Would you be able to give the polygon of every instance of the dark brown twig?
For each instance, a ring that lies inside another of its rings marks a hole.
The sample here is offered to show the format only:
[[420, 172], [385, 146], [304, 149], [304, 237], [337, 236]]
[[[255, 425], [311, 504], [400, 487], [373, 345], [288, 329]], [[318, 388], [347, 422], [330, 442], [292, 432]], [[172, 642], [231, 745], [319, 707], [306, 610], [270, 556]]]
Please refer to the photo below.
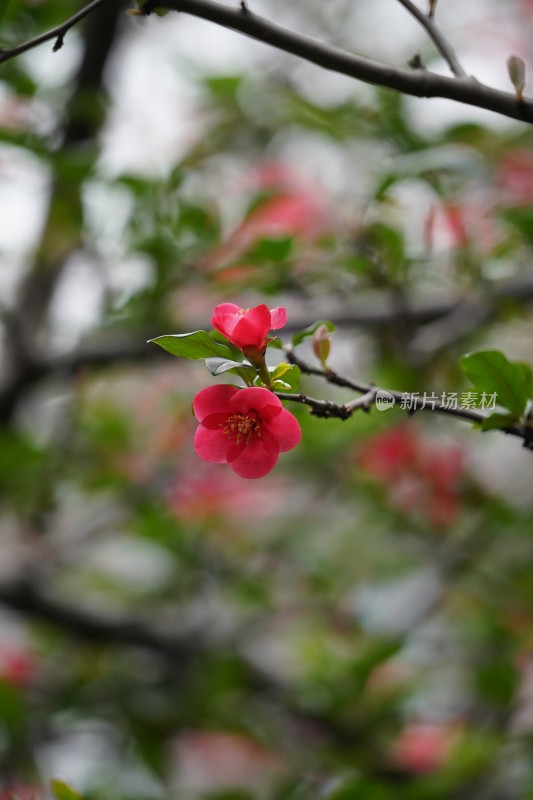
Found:
[[464, 75], [452, 78], [421, 69], [417, 70], [399, 68], [351, 53], [282, 28], [250, 12], [243, 14], [239, 7], [235, 8], [210, 0], [150, 0], [142, 5], [142, 11], [146, 14], [150, 13], [158, 6], [189, 14], [239, 32], [327, 69], [365, 82], [417, 97], [437, 97], [450, 99], [472, 106], [487, 109], [505, 116], [529, 123], [533, 123], [533, 101], [528, 99], [518, 102], [515, 94], [496, 90]]
[[30, 39], [12, 48], [6, 49], [0, 49], [0, 64], [48, 41], [56, 39], [53, 49], [54, 53], [63, 46], [64, 38], [67, 32], [74, 26], [98, 7], [103, 4], [107, 0], [93, 0], [92, 2], [61, 24], [46, 32]]
[[410, 14], [414, 16], [426, 31], [449, 66], [453, 74], [457, 77], [465, 77], [467, 74], [461, 65], [454, 51], [441, 32], [435, 24], [431, 15], [426, 15], [422, 12], [409, 0], [398, 0]]
[[[348, 419], [357, 410], [362, 409], [368, 412], [380, 394], [389, 396], [404, 410], [410, 414], [421, 411], [452, 417], [475, 424], [482, 424], [488, 416], [472, 408], [450, 406], [439, 400], [431, 392], [420, 395], [381, 388], [370, 384], [361, 383], [345, 378], [329, 368], [325, 369], [312, 367], [296, 355], [291, 345], [284, 348], [289, 362], [299, 367], [303, 374], [320, 377], [334, 385], [356, 391], [364, 397], [343, 404], [325, 400], [317, 400], [304, 394], [276, 393], [280, 399], [307, 405], [311, 408], [311, 412], [314, 416], [329, 418], [334, 417], [344, 420]], [[517, 424], [497, 429], [505, 433], [522, 439], [527, 449], [533, 449], [533, 429]], [[409, 402], [405, 404], [407, 394]]]

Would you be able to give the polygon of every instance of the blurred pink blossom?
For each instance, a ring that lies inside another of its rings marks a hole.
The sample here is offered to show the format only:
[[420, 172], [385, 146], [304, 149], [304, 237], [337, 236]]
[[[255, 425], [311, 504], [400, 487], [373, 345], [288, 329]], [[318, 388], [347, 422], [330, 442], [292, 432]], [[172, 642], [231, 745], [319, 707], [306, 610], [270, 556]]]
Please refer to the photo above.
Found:
[[420, 434], [413, 426], [401, 424], [369, 437], [357, 450], [357, 460], [360, 467], [378, 482], [387, 487], [392, 504], [404, 513], [416, 513], [428, 520], [432, 525], [439, 528], [448, 526], [456, 520], [461, 510], [460, 482], [464, 472], [463, 452], [458, 445], [440, 442]]
[[284, 766], [282, 758], [266, 748], [249, 736], [241, 733], [221, 731], [193, 731], [181, 737], [177, 746], [177, 780], [180, 788], [200, 792], [219, 791], [225, 789], [243, 788], [253, 792], [264, 788], [266, 784], [283, 774]]
[[38, 665], [36, 657], [31, 651], [26, 648], [20, 647], [13, 645], [8, 645], [0, 648], [0, 680], [15, 686], [24, 687], [28, 685], [33, 679]]
[[416, 722], [407, 725], [393, 744], [391, 756], [395, 765], [410, 772], [421, 774], [433, 772], [439, 770], [449, 761], [453, 744], [457, 734], [456, 730], [451, 725], [423, 722]]

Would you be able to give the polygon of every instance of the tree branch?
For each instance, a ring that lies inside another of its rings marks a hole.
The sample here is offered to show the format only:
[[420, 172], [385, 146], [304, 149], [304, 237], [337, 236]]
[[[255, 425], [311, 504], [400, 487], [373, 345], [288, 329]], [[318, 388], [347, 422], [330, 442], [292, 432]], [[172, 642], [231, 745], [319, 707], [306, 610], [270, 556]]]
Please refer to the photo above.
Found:
[[465, 77], [466, 73], [457, 58], [455, 53], [447, 41], [433, 21], [432, 17], [424, 14], [409, 0], [398, 0], [407, 10], [409, 13], [415, 17], [426, 31], [449, 66], [453, 74], [457, 77]]
[[[495, 287], [491, 293], [478, 300], [467, 300], [453, 297], [442, 300], [428, 300], [423, 303], [411, 301], [402, 309], [390, 302], [390, 297], [384, 292], [378, 296], [361, 293], [350, 311], [331, 316], [331, 321], [339, 328], [366, 328], [407, 324], [420, 328], [420, 335], [413, 340], [414, 352], [418, 360], [427, 359], [433, 351], [458, 339], [457, 320], [487, 320], [495, 315], [500, 304], [512, 302], [527, 305], [533, 301], [533, 279], [525, 278], [521, 280], [507, 281]], [[56, 357], [47, 357], [29, 351], [21, 326], [17, 325], [7, 341], [13, 352], [17, 372], [0, 389], [0, 425], [8, 422], [20, 397], [29, 389], [51, 375], [73, 376], [79, 369], [111, 366], [117, 363], [138, 363], [168, 358], [164, 350], [148, 348], [145, 341], [155, 334], [152, 330], [140, 330], [132, 334], [120, 334], [99, 343], [84, 343], [69, 353]], [[313, 319], [297, 319], [284, 329], [289, 334], [312, 324]], [[5, 312], [4, 323], [10, 326], [18, 322], [12, 312]], [[442, 327], [433, 331], [430, 323], [437, 323]], [[444, 332], [449, 336], [441, 341], [438, 336]]]
[[[51, 358], [47, 358], [26, 350], [24, 346], [17, 349], [17, 372], [0, 390], [0, 426], [9, 423], [20, 397], [29, 389], [51, 375], [58, 376], [74, 376], [80, 369], [104, 367], [120, 363], [140, 363], [146, 361], [153, 362], [166, 356], [165, 351], [151, 348], [145, 343], [152, 333], [147, 331], [140, 331], [134, 336], [119, 336], [99, 344], [83, 345], [67, 354]], [[19, 339], [18, 344], [24, 343]]]
[[[422, 397], [415, 394], [380, 388], [371, 384], [360, 383], [343, 377], [329, 368], [323, 369], [312, 367], [295, 354], [292, 346], [288, 345], [283, 348], [289, 362], [299, 367], [302, 373], [319, 377], [336, 386], [351, 389], [363, 395], [360, 399], [343, 404], [325, 400], [317, 400], [304, 394], [275, 393], [280, 399], [299, 403], [309, 406], [314, 416], [326, 418], [336, 417], [345, 420], [351, 417], [356, 410], [363, 410], [368, 412], [380, 393], [391, 396], [409, 416], [418, 411], [423, 411], [456, 418], [475, 424], [483, 423], [488, 416], [472, 408], [454, 408], [437, 399], [434, 393], [424, 393]], [[516, 424], [496, 429], [508, 434], [522, 439], [525, 448], [533, 450], [533, 428]], [[408, 395], [409, 403], [405, 404], [406, 395]]]
[[92, 2], [64, 22], [50, 30], [12, 48], [6, 49], [0, 49], [0, 64], [42, 44], [53, 39], [56, 40], [53, 50], [54, 52], [60, 49], [63, 45], [63, 41], [67, 32], [80, 21], [88, 15], [95, 9], [107, 0], [93, 0]]
[[107, 619], [95, 613], [58, 601], [41, 591], [29, 580], [19, 579], [0, 584], [0, 602], [15, 610], [38, 620], [49, 622], [65, 631], [82, 639], [119, 645], [132, 645], [158, 651], [170, 658], [182, 658], [191, 656], [191, 638], [193, 638], [195, 651], [200, 651], [204, 646], [199, 637], [190, 633], [170, 634], [154, 630], [152, 626], [145, 626], [141, 621], [128, 618]]
[[411, 70], [395, 67], [336, 48], [282, 28], [246, 10], [229, 7], [213, 0], [149, 0], [141, 5], [141, 13], [150, 14], [157, 6], [189, 14], [239, 32], [329, 70], [372, 84], [417, 97], [437, 97], [449, 99], [468, 105], [489, 110], [525, 122], [533, 123], [533, 101], [526, 99], [519, 101], [514, 93], [503, 92], [487, 86], [470, 77], [446, 77], [421, 69]]

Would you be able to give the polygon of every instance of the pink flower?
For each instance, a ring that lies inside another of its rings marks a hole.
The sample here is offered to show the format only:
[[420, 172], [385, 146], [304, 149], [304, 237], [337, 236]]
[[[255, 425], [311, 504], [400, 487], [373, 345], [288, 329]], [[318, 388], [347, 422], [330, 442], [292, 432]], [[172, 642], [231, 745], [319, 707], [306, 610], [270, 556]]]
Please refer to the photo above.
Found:
[[280, 400], [269, 390], [257, 387], [240, 389], [230, 385], [216, 385], [201, 390], [193, 400], [194, 413], [200, 424], [194, 437], [194, 447], [197, 454], [203, 460], [215, 463], [228, 463], [232, 470], [243, 478], [259, 478], [271, 471], [277, 462], [280, 453], [294, 448], [301, 439], [301, 428], [294, 416], [283, 407]]
[[277, 308], [269, 310], [267, 306], [263, 304], [250, 309], [243, 309], [232, 303], [224, 303], [215, 307], [211, 322], [214, 328], [222, 334], [236, 347], [240, 349], [252, 347], [262, 352], [268, 343], [267, 339], [269, 330], [282, 328], [286, 323], [286, 308]]

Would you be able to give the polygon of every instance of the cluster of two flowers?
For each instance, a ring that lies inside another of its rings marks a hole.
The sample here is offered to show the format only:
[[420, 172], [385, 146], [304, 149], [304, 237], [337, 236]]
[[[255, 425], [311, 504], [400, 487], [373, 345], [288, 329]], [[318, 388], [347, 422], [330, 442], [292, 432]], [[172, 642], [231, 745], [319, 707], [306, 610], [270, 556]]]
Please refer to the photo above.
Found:
[[[198, 456], [204, 460], [215, 463], [228, 463], [235, 473], [244, 478], [259, 478], [271, 471], [277, 462], [280, 453], [292, 449], [299, 443], [301, 436], [300, 426], [294, 416], [283, 407], [278, 397], [270, 389], [254, 387], [240, 389], [232, 385], [223, 384], [205, 388], [196, 395], [193, 402], [194, 414], [199, 423], [194, 440], [194, 447]], [[268, 343], [268, 332], [282, 328], [286, 322], [286, 312], [284, 308], [269, 309], [265, 304], [246, 311], [233, 303], [224, 303], [215, 308], [211, 321], [214, 328], [227, 338], [232, 345], [246, 352], [253, 351], [263, 354]]]

